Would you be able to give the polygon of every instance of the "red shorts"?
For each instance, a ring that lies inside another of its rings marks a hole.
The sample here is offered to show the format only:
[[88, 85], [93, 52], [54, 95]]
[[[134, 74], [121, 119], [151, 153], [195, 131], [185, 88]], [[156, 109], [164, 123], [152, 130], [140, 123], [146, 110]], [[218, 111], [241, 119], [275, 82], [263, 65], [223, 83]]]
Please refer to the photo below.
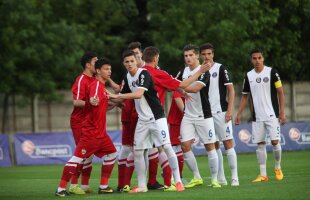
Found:
[[134, 138], [134, 134], [138, 118], [132, 118], [132, 121], [130, 122], [122, 122], [122, 145], [126, 145], [133, 146]]
[[112, 141], [108, 135], [107, 135], [102, 138], [92, 138], [85, 136], [82, 135], [79, 142], [76, 147], [74, 154], [74, 156], [81, 158], [87, 158], [91, 156], [93, 154], [100, 158], [106, 155], [114, 153], [117, 151]]
[[75, 128], [71, 127], [73, 135], [75, 142], [76, 146], [77, 145], [79, 141], [82, 134], [82, 127], [73, 127]]
[[180, 137], [180, 125], [170, 125], [170, 135], [171, 145], [177, 145], [181, 144]]

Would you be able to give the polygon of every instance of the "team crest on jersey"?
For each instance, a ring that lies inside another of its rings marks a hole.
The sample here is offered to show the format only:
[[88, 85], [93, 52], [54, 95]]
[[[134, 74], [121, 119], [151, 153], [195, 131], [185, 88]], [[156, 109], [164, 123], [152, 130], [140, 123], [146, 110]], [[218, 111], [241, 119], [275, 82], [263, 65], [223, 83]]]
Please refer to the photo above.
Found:
[[204, 77], [204, 74], [201, 74], [200, 79], [201, 81]]
[[267, 83], [269, 80], [269, 78], [268, 77], [264, 77], [263, 80], [263, 82]]
[[217, 73], [215, 72], [213, 73], [212, 74], [213, 79], [214, 78], [217, 77]]
[[86, 154], [86, 150], [84, 149], [81, 150], [82, 155]]
[[259, 76], [257, 79], [256, 77], [256, 82], [259, 83], [261, 82], [261, 78]]

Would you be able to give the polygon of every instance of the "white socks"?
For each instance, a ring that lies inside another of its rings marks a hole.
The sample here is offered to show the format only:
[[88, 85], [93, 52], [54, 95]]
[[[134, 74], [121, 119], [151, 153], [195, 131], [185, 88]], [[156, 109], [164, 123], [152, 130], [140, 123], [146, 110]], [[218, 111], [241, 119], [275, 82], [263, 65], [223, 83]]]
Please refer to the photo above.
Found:
[[237, 156], [234, 148], [229, 148], [231, 149], [226, 150], [228, 162], [231, 172], [231, 177], [232, 175], [231, 179], [238, 180], [238, 176], [237, 163]]
[[258, 144], [258, 149], [256, 150], [257, 158], [259, 164], [260, 170], [260, 175], [265, 176], [267, 176], [266, 167], [267, 155], [266, 148], [266, 144]]
[[177, 157], [171, 145], [172, 144], [166, 144], [162, 146], [164, 147], [163, 148], [168, 158], [170, 168], [171, 168], [175, 182], [178, 183], [176, 182], [181, 182], [180, 174], [179, 169]]
[[144, 150], [134, 150], [134, 160], [135, 170], [137, 174], [138, 183], [138, 187], [141, 188], [147, 188], [146, 179], [146, 165], [144, 157]]
[[281, 168], [281, 164], [280, 166], [281, 160], [282, 149], [279, 141], [278, 144], [273, 146], [273, 153], [275, 161], [275, 168]]
[[216, 150], [218, 157], [219, 164], [217, 165], [219, 166], [218, 169], [218, 174], [217, 179], [221, 181], [225, 181], [226, 180], [224, 170], [223, 161], [223, 157], [221, 149], [219, 148], [220, 149], [216, 149]]
[[218, 170], [219, 166], [219, 162], [217, 153], [215, 149], [212, 150], [207, 152], [208, 156], [208, 159], [209, 165], [212, 181], [215, 180], [217, 181]]
[[192, 151], [187, 151], [189, 152], [183, 153], [185, 162], [188, 167], [192, 172], [195, 179], [202, 179], [199, 172], [196, 159]]

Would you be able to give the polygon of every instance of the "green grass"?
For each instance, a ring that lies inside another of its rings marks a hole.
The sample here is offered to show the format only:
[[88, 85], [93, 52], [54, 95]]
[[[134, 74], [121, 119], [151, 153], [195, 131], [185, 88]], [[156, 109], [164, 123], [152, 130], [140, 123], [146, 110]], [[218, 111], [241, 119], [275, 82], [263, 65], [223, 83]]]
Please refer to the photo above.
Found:
[[[203, 156], [197, 157], [198, 162], [201, 175], [204, 177], [205, 182], [203, 186], [187, 190], [179, 193], [175, 192], [151, 191], [147, 193], [129, 195], [129, 194], [116, 194], [99, 195], [95, 193], [81, 196], [73, 195], [66, 198], [71, 199], [107, 199], [111, 200], [118, 199], [126, 199], [143, 200], [148, 199], [168, 200], [190, 199], [188, 200], [201, 199], [299, 199], [310, 199], [310, 151], [301, 151], [297, 152], [283, 152], [282, 167], [285, 176], [283, 181], [276, 181], [274, 177], [273, 167], [274, 163], [272, 154], [268, 154], [268, 159], [267, 170], [270, 180], [269, 182], [259, 183], [250, 183], [258, 174], [258, 166], [255, 154], [242, 154], [238, 155], [238, 163], [240, 186], [236, 187], [227, 186], [217, 189], [213, 189], [206, 186], [210, 181], [210, 173], [207, 164], [207, 157]], [[0, 168], [0, 200], [15, 199], [25, 200], [40, 199], [55, 199], [60, 198], [53, 195], [56, 189], [63, 169], [63, 165], [51, 165], [47, 166], [17, 166], [5, 168]], [[99, 182], [100, 168], [98, 163], [93, 166], [93, 171], [90, 182], [92, 189], [97, 190]], [[117, 183], [117, 167], [116, 164], [110, 180], [110, 186], [115, 188]], [[224, 156], [225, 169], [227, 180], [229, 180], [230, 173], [227, 164], [226, 156]], [[191, 176], [186, 166], [184, 166], [184, 177], [190, 180]], [[136, 178], [134, 175], [133, 183], [136, 184]], [[161, 176], [157, 179], [163, 183]]]

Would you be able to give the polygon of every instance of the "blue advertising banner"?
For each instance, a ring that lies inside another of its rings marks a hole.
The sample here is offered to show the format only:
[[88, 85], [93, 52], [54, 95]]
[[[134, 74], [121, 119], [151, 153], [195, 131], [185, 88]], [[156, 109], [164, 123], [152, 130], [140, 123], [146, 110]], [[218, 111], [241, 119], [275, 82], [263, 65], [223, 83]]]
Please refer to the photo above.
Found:
[[[32, 134], [14, 134], [16, 161], [17, 165], [34, 165], [57, 164], [62, 164], [68, 161], [74, 153], [75, 145], [73, 137], [71, 132], [64, 133], [54, 133]], [[290, 151], [293, 150], [303, 150], [310, 149], [310, 122], [301, 122], [297, 123], [289, 123], [281, 127], [281, 141], [282, 149]], [[235, 147], [236, 152], [256, 152], [257, 145], [252, 143], [251, 136], [251, 123], [236, 126], [233, 126], [234, 131]], [[107, 131], [118, 151], [121, 149], [121, 131], [117, 130], [118, 131]], [[206, 151], [203, 144], [198, 141], [193, 145], [193, 151], [195, 155], [205, 155]], [[267, 150], [270, 151], [272, 150], [270, 139], [267, 136]], [[102, 162], [102, 159], [95, 157], [93, 161], [96, 162]]]
[[0, 134], [0, 166], [11, 166], [10, 152], [9, 143], [9, 137], [8, 135]]
[[[281, 137], [281, 142], [282, 150], [286, 151], [299, 150], [303, 150], [310, 149], [310, 122], [299, 122], [295, 123], [288, 123], [280, 127]], [[244, 152], [255, 152], [257, 148], [257, 145], [252, 143], [252, 136], [251, 138], [252, 126], [250, 122], [246, 124], [242, 124], [237, 126], [233, 126], [233, 131], [235, 143], [235, 149], [237, 153]], [[203, 144], [197, 142], [193, 147], [194, 154], [199, 155], [206, 154]], [[266, 140], [267, 142], [267, 151], [272, 151], [271, 139], [267, 136]], [[221, 149], [224, 149], [223, 144]]]

